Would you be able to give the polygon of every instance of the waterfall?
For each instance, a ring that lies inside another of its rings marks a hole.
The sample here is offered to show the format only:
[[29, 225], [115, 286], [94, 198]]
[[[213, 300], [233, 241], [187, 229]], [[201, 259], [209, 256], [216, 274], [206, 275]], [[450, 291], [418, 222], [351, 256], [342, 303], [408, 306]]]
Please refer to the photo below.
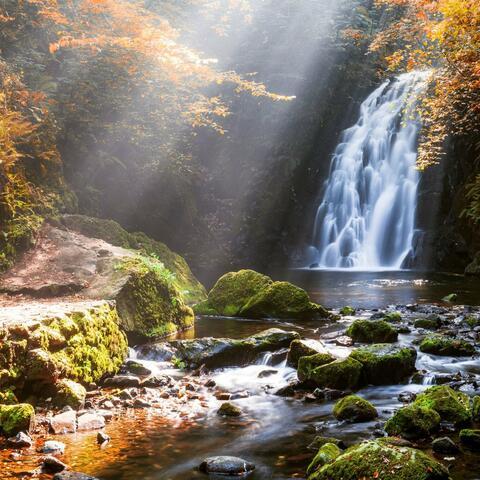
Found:
[[334, 153], [322, 201], [317, 211], [313, 236], [313, 259], [319, 268], [352, 268], [361, 270], [384, 269], [400, 269], [403, 262], [411, 250], [414, 229], [417, 189], [420, 174], [416, 168], [417, 140], [420, 127], [415, 110], [416, 101], [424, 90], [429, 72], [411, 72], [384, 83], [379, 87], [362, 103], [357, 123], [343, 132], [341, 140]]

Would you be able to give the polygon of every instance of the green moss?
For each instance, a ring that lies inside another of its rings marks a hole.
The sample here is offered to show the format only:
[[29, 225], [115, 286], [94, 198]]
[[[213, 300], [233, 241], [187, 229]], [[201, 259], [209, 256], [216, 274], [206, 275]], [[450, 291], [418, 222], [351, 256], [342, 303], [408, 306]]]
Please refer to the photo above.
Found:
[[[317, 367], [310, 370], [305, 370], [305, 375], [304, 379], [315, 383], [318, 388], [327, 388], [343, 390], [353, 390], [359, 387], [362, 368], [361, 363], [349, 357], [349, 358], [334, 361]], [[302, 364], [303, 357], [299, 363], [299, 371]]]
[[[327, 353], [321, 343], [317, 341], [313, 340], [309, 340], [295, 339], [290, 345], [289, 352], [287, 358], [287, 364], [297, 369], [300, 358], [315, 355], [319, 353]], [[332, 362], [335, 358], [333, 356], [329, 355]]]
[[398, 312], [389, 312], [383, 316], [383, 320], [386, 321], [390, 323], [398, 323], [402, 321], [402, 317], [400, 313]]
[[333, 415], [339, 420], [347, 420], [353, 422], [364, 422], [373, 420], [378, 417], [378, 412], [372, 404], [366, 400], [356, 395], [349, 395], [339, 400], [335, 405], [333, 409]]
[[351, 357], [363, 364], [362, 377], [363, 384], [382, 385], [391, 384], [399, 382], [405, 379], [415, 371], [416, 353], [415, 349], [406, 347], [400, 347], [389, 344], [375, 344], [354, 350], [351, 354]]
[[439, 328], [441, 322], [437, 319], [421, 318], [423, 319], [417, 319], [414, 323], [414, 327], [416, 328], [420, 328], [430, 330], [435, 330]]
[[16, 405], [0, 405], [0, 427], [5, 434], [9, 436], [15, 435], [21, 431], [28, 432], [33, 428], [35, 421], [35, 413], [33, 407], [29, 404], [18, 404]]
[[83, 407], [87, 392], [83, 386], [73, 381], [66, 379], [60, 379], [55, 386], [56, 392], [53, 400], [55, 405], [60, 408], [67, 406], [77, 409]]
[[478, 422], [480, 421], [480, 396], [478, 395], [477, 395], [473, 397], [472, 404], [472, 417], [473, 421]]
[[7, 405], [13, 405], [18, 403], [18, 400], [14, 392], [10, 389], [6, 389], [1, 391], [0, 392], [0, 404]]
[[450, 480], [449, 474], [446, 468], [436, 461], [422, 452], [408, 447], [399, 447], [375, 441], [370, 441], [351, 447], [341, 455], [337, 457], [335, 461], [324, 466], [312, 474], [308, 476], [308, 480], [348, 480], [371, 479], [377, 478], [383, 480]]
[[433, 335], [425, 338], [421, 343], [419, 347], [422, 352], [436, 355], [447, 356], [469, 356], [475, 354], [476, 351], [474, 346], [464, 340], [458, 339], [454, 339], [438, 335]]
[[393, 417], [388, 420], [385, 426], [385, 431], [390, 435], [397, 436], [401, 436], [408, 439], [412, 439], [428, 437], [432, 432], [436, 431], [439, 427], [441, 419], [440, 415], [433, 409], [413, 404], [398, 410]]
[[341, 316], [350, 316], [355, 315], [356, 311], [356, 309], [350, 306], [345, 306], [341, 308], [339, 312]]
[[472, 316], [470, 316], [465, 319], [465, 323], [472, 329], [478, 326], [480, 326], [480, 319]]
[[199, 303], [193, 306], [193, 310], [196, 315], [210, 315], [215, 316], [220, 314], [213, 308], [209, 305], [208, 300]]
[[319, 448], [319, 450], [307, 469], [307, 475], [311, 475], [320, 468], [327, 464], [331, 463], [338, 457], [343, 453], [336, 444], [330, 443], [326, 443]]
[[298, 378], [302, 381], [310, 378], [314, 370], [319, 367], [330, 363], [336, 360], [332, 354], [328, 353], [317, 353], [313, 355], [303, 356], [298, 359], [297, 368], [297, 372]]
[[125, 230], [115, 221], [95, 218], [79, 215], [68, 215], [61, 218], [62, 223], [69, 228], [73, 230], [94, 238], [99, 238], [113, 245], [131, 249], [139, 250], [148, 256], [158, 258], [165, 266], [169, 270], [175, 275], [174, 283], [176, 287], [182, 295], [187, 303], [195, 303], [204, 300], [206, 296], [205, 289], [194, 276], [185, 260], [179, 255], [172, 251], [163, 243], [152, 239], [142, 233], [130, 233]]
[[471, 419], [470, 400], [466, 394], [454, 390], [448, 386], [445, 385], [441, 386], [435, 386], [428, 389], [423, 393], [418, 396], [414, 403], [414, 405], [435, 410], [440, 416], [442, 420], [451, 422], [457, 425], [468, 423]]
[[470, 449], [475, 450], [480, 450], [480, 430], [466, 429], [461, 430], [459, 435], [460, 441], [463, 445]]
[[377, 321], [367, 320], [355, 320], [349, 327], [345, 333], [352, 338], [355, 342], [366, 343], [391, 343], [397, 341], [398, 335], [397, 331], [388, 323], [382, 320]]

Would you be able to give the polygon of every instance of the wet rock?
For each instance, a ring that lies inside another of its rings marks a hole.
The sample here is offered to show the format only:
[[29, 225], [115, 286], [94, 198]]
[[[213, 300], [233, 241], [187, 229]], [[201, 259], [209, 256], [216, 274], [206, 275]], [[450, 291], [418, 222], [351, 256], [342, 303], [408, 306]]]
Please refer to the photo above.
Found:
[[357, 349], [352, 352], [350, 357], [360, 362], [363, 366], [362, 373], [362, 381], [364, 384], [381, 385], [397, 383], [405, 379], [415, 371], [415, 364], [417, 355], [414, 348], [402, 347], [389, 344], [376, 344], [369, 346]]
[[425, 338], [420, 345], [420, 351], [436, 355], [447, 356], [470, 356], [476, 353], [475, 347], [471, 344], [461, 339], [454, 339], [439, 335], [433, 335]]
[[67, 472], [58, 473], [54, 475], [53, 480], [99, 480], [98, 478], [88, 475], [82, 473], [76, 472], [67, 471]]
[[42, 453], [46, 453], [48, 454], [50, 453], [63, 454], [65, 450], [65, 445], [64, 443], [52, 440], [47, 440], [41, 448], [40, 450]]
[[331, 353], [326, 352], [324, 353], [319, 353], [312, 355], [308, 356], [300, 357], [298, 361], [297, 373], [299, 380], [303, 381], [309, 379], [313, 371], [317, 368], [335, 361], [336, 359]]
[[464, 446], [472, 450], [480, 451], [480, 430], [468, 429], [461, 430], [459, 435], [460, 441]]
[[105, 379], [104, 386], [107, 387], [123, 388], [136, 387], [140, 387], [140, 380], [137, 376], [123, 375], [118, 375], [113, 377]]
[[42, 470], [47, 473], [56, 473], [61, 472], [66, 469], [67, 469], [67, 465], [55, 457], [50, 455], [45, 457], [44, 456], [42, 463]]
[[142, 363], [131, 360], [130, 360], [126, 362], [125, 366], [126, 370], [134, 375], [144, 376], [151, 375], [152, 371], [143, 365]]
[[437, 438], [432, 442], [432, 448], [434, 452], [442, 454], [455, 454], [459, 452], [458, 446], [448, 437], [443, 437]]
[[383, 320], [356, 320], [350, 325], [346, 331], [346, 335], [352, 338], [354, 342], [367, 343], [392, 343], [397, 341], [398, 337], [397, 331], [387, 322]]
[[299, 359], [302, 357], [316, 355], [314, 354], [321, 353], [325, 354], [329, 352], [327, 352], [324, 346], [321, 342], [314, 340], [309, 340], [297, 339], [292, 341], [290, 345], [290, 349], [287, 358], [287, 365], [297, 369]]
[[451, 293], [442, 298], [442, 301], [450, 303], [456, 301], [458, 297], [458, 294], [454, 293]]
[[8, 438], [7, 441], [8, 446], [9, 446], [13, 448], [27, 448], [32, 446], [33, 445], [33, 441], [30, 437], [30, 436], [23, 432], [19, 432], [18, 434], [13, 437]]
[[318, 388], [314, 390], [314, 394], [317, 398], [321, 398], [327, 401], [330, 401], [337, 400], [348, 395], [348, 392], [347, 392], [343, 390], [339, 390], [327, 388], [321, 389]]
[[100, 429], [105, 427], [105, 421], [104, 417], [99, 415], [95, 413], [85, 413], [77, 418], [77, 427], [78, 431], [84, 431], [91, 430]]
[[247, 391], [240, 391], [242, 392], [238, 392], [232, 393], [232, 394], [230, 398], [231, 400], [244, 399], [249, 397], [249, 392]]
[[307, 469], [307, 475], [311, 476], [312, 475], [323, 466], [331, 463], [343, 453], [336, 444], [330, 443], [326, 443], [320, 447], [316, 455], [312, 461], [309, 465]]
[[316, 436], [312, 442], [308, 445], [308, 449], [317, 451], [324, 445], [328, 443], [334, 444], [335, 445], [341, 449], [345, 449], [346, 447], [345, 443], [341, 440], [334, 438], [335, 437]]
[[340, 309], [339, 314], [342, 316], [351, 316], [355, 315], [356, 311], [356, 309], [350, 306], [345, 306]]
[[199, 470], [205, 473], [225, 475], [243, 475], [252, 471], [255, 469], [255, 465], [238, 457], [226, 456], [216, 456], [207, 458], [199, 465]]
[[388, 312], [383, 315], [382, 319], [387, 322], [392, 323], [399, 323], [403, 321], [401, 314], [398, 312]]
[[372, 404], [366, 400], [356, 395], [350, 395], [338, 401], [333, 408], [333, 415], [339, 420], [347, 420], [354, 423], [371, 421], [378, 417], [378, 412]]
[[228, 402], [226, 402], [221, 405], [217, 412], [217, 414], [221, 416], [236, 417], [241, 416], [242, 412], [240, 408], [233, 404]]
[[439, 428], [441, 419], [440, 415], [434, 410], [430, 408], [412, 404], [398, 410], [393, 417], [389, 419], [385, 425], [385, 430], [389, 435], [398, 436], [408, 439], [426, 438]]
[[398, 396], [397, 398], [400, 402], [408, 404], [408, 403], [412, 403], [416, 398], [416, 393], [410, 392], [401, 392]]
[[216, 382], [212, 379], [210, 379], [206, 381], [204, 385], [208, 388], [212, 388], [216, 386]]
[[334, 339], [334, 343], [339, 346], [349, 347], [353, 345], [354, 342], [352, 338], [346, 335], [343, 335], [339, 336]]
[[278, 370], [272, 369], [265, 369], [267, 370], [263, 370], [258, 374], [258, 378], [265, 378], [274, 375], [278, 373]]
[[275, 392], [275, 395], [282, 397], [291, 397], [295, 395], [297, 382], [293, 382], [289, 384], [283, 387], [282, 387]]
[[397, 437], [384, 437], [378, 439], [377, 442], [381, 443], [385, 443], [389, 445], [400, 447], [413, 447], [413, 443], [405, 439]]
[[308, 477], [308, 480], [356, 480], [360, 478], [375, 478], [386, 480], [413, 479], [418, 480], [449, 480], [450, 476], [447, 469], [438, 462], [422, 452], [411, 448], [393, 446], [379, 440], [362, 443], [350, 449], [336, 458], [333, 462], [325, 465]]
[[439, 316], [437, 315], [431, 315], [433, 316], [428, 316], [428, 317], [415, 320], [414, 325], [415, 328], [419, 328], [429, 330], [437, 330], [441, 325], [441, 320]]
[[110, 436], [103, 432], [98, 432], [97, 437], [97, 443], [99, 444], [103, 444], [110, 441]]
[[140, 398], [136, 398], [133, 403], [133, 407], [136, 408], [149, 408], [153, 405], [151, 403], [145, 400]]

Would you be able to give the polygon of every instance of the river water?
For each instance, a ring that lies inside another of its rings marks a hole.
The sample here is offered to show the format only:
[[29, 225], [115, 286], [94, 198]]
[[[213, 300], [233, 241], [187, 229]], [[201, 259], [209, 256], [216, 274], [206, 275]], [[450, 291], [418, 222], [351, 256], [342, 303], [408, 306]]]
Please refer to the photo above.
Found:
[[[397, 397], [402, 392], [419, 392], [431, 385], [434, 374], [465, 372], [480, 376], [480, 361], [468, 358], [435, 357], [418, 352], [417, 368], [429, 372], [419, 380], [401, 385], [364, 388], [358, 393], [373, 403], [379, 411], [379, 418], [373, 422], [354, 424], [337, 421], [332, 415], [333, 401], [309, 402], [274, 395], [275, 391], [295, 378], [296, 372], [285, 365], [285, 356], [262, 355], [255, 364], [240, 368], [220, 369], [209, 374], [221, 389], [231, 393], [248, 392], [248, 397], [233, 401], [243, 410], [243, 415], [235, 419], [221, 418], [215, 413], [222, 402], [204, 390], [204, 408], [192, 409], [191, 415], [175, 418], [164, 418], [151, 409], [130, 411], [109, 423], [106, 429], [112, 440], [104, 449], [96, 445], [96, 431], [57, 437], [67, 444], [65, 460], [73, 469], [94, 475], [104, 480], [190, 480], [208, 478], [195, 469], [205, 457], [215, 455], [235, 455], [255, 463], [257, 468], [249, 480], [304, 478], [306, 467], [315, 452], [307, 448], [316, 435], [333, 436], [350, 444], [373, 438], [378, 424], [388, 419], [401, 404]], [[322, 277], [316, 272], [316, 286], [312, 272], [298, 271], [289, 273], [299, 284], [308, 285], [313, 297], [332, 308], [349, 304], [369, 308], [391, 304], [431, 301], [453, 291], [458, 292], [461, 299], [474, 299], [475, 281], [455, 276], [409, 274], [339, 274], [331, 272]], [[304, 337], [324, 340], [327, 348], [338, 356], [347, 356], [350, 348], [336, 346], [333, 340], [336, 332], [342, 331], [354, 319], [349, 316], [334, 324], [311, 321], [296, 322], [199, 317], [195, 329], [180, 335], [185, 338], [210, 336], [240, 338], [274, 327], [297, 331]], [[454, 460], [448, 460], [454, 480], [479, 480], [479, 455], [466, 452]], [[149, 368], [178, 376], [183, 374], [170, 365], [144, 360]], [[399, 337], [400, 344], [410, 345], [421, 333], [414, 331]], [[271, 376], [260, 378], [258, 374], [266, 369], [276, 370]], [[358, 315], [368, 319], [373, 310], [362, 310]], [[455, 316], [461, 313], [462, 307], [453, 307]]]

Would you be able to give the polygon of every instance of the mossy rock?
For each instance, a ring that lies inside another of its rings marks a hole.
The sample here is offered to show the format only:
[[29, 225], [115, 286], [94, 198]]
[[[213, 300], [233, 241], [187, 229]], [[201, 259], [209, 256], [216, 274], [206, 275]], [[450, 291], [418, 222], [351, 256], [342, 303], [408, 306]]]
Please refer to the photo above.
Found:
[[383, 480], [450, 480], [448, 470], [438, 462], [421, 451], [406, 447], [399, 447], [376, 441], [369, 441], [350, 448], [332, 462], [322, 467], [312, 474], [308, 476], [308, 480], [345, 480], [372, 479], [377, 478]]
[[471, 420], [470, 399], [466, 394], [453, 390], [450, 386], [443, 385], [431, 387], [421, 394], [417, 396], [414, 405], [435, 410], [440, 416], [442, 420], [454, 423], [456, 425], [468, 424]]
[[0, 405], [0, 429], [8, 436], [12, 436], [22, 431], [25, 432], [30, 432], [33, 428], [35, 424], [35, 412], [33, 407], [29, 404], [18, 404], [16, 405]]
[[351, 316], [355, 315], [356, 311], [356, 309], [350, 306], [344, 306], [339, 310], [339, 314], [342, 316]]
[[[296, 339], [290, 345], [289, 352], [287, 358], [287, 365], [288, 365], [294, 368], [298, 367], [299, 358], [303, 357], [315, 355], [319, 353], [324, 354], [328, 353], [322, 343], [318, 341], [314, 340]], [[332, 362], [334, 359], [332, 356]]]
[[385, 426], [385, 430], [389, 435], [398, 436], [408, 439], [413, 439], [429, 437], [434, 432], [438, 430], [441, 420], [440, 415], [433, 409], [413, 404], [398, 410], [393, 417], [388, 420]]
[[322, 318], [329, 318], [327, 310], [320, 306], [311, 302], [309, 296], [306, 291], [288, 282], [273, 282], [262, 289], [245, 304], [240, 311], [238, 315], [250, 318], [290, 318], [297, 319], [317, 317]]
[[13, 405], [18, 403], [18, 400], [14, 392], [10, 389], [0, 390], [0, 404], [7, 405]]
[[358, 388], [360, 383], [362, 367], [361, 363], [352, 358], [340, 359], [317, 367], [310, 370], [307, 368], [304, 369], [302, 362], [305, 358], [311, 357], [305, 357], [299, 360], [299, 371], [303, 371], [305, 375], [300, 378], [313, 383], [320, 388], [326, 388], [342, 390], [354, 390]]
[[478, 422], [480, 421], [480, 396], [478, 395], [477, 395], [473, 397], [472, 404], [472, 417], [473, 421]]
[[339, 400], [335, 405], [333, 409], [333, 415], [339, 420], [346, 420], [355, 423], [371, 421], [378, 417], [378, 412], [372, 404], [366, 400], [356, 395], [349, 395]]
[[414, 348], [402, 347], [390, 344], [375, 344], [354, 350], [350, 356], [361, 363], [363, 365], [362, 376], [362, 381], [364, 384], [379, 385], [385, 385], [397, 383], [405, 379], [409, 376], [414, 373], [417, 354]]
[[472, 450], [480, 451], [480, 430], [470, 429], [461, 430], [459, 435], [460, 441], [464, 446]]
[[401, 314], [398, 312], [388, 312], [390, 313], [386, 313], [383, 317], [383, 320], [388, 322], [391, 323], [399, 323], [403, 321]]
[[316, 353], [312, 355], [303, 356], [298, 359], [297, 368], [297, 375], [300, 381], [306, 380], [310, 378], [313, 371], [317, 368], [324, 365], [334, 362], [337, 359], [331, 354], [327, 352], [323, 353]]
[[355, 342], [364, 343], [392, 343], [397, 341], [398, 337], [397, 330], [392, 327], [389, 323], [383, 320], [355, 320], [348, 328], [346, 331], [346, 335], [350, 336]]
[[53, 398], [53, 402], [58, 408], [62, 408], [68, 406], [74, 409], [79, 409], [83, 407], [86, 397], [86, 389], [81, 385], [71, 380], [65, 379], [61, 379], [56, 383], [55, 388], [56, 391]]
[[333, 443], [326, 443], [320, 447], [317, 453], [312, 461], [309, 465], [307, 469], [307, 475], [310, 475], [325, 465], [331, 463], [338, 457], [343, 453], [338, 446]]
[[80, 215], [66, 215], [60, 218], [61, 223], [71, 230], [76, 231], [86, 236], [101, 239], [113, 245], [129, 249], [137, 250], [151, 256], [157, 257], [175, 276], [174, 283], [175, 287], [179, 290], [184, 298], [186, 303], [194, 303], [202, 301], [206, 298], [206, 292], [204, 288], [194, 276], [185, 260], [179, 255], [171, 250], [163, 243], [150, 238], [143, 233], [130, 233], [125, 230], [115, 221], [96, 218]]
[[454, 339], [438, 335], [434, 335], [424, 338], [419, 347], [420, 351], [431, 354], [443, 356], [470, 356], [476, 353], [475, 347], [467, 341], [460, 339]]
[[217, 412], [218, 415], [228, 417], [237, 417], [241, 416], [242, 412], [242, 410], [237, 406], [231, 403], [227, 402], [224, 402], [220, 407]]
[[419, 328], [429, 330], [437, 330], [441, 325], [441, 320], [438, 318], [423, 318], [415, 320], [414, 325], [415, 328]]
[[317, 451], [324, 445], [328, 443], [331, 443], [335, 445], [341, 449], [345, 449], [345, 445], [343, 441], [334, 437], [316, 436], [313, 440], [308, 446], [309, 449], [312, 449]]

